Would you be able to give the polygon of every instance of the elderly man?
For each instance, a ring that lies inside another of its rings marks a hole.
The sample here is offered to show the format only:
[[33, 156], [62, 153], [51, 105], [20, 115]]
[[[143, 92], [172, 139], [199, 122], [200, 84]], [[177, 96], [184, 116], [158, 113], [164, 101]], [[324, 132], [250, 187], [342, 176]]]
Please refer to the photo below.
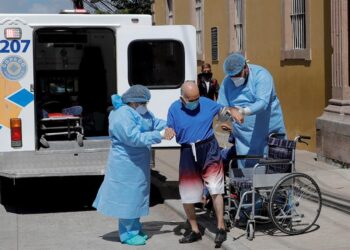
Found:
[[205, 97], [200, 97], [198, 86], [195, 82], [187, 81], [181, 87], [182, 96], [170, 106], [167, 119], [169, 128], [173, 128], [176, 134], [176, 140], [181, 146], [181, 150], [179, 166], [179, 189], [182, 203], [192, 230], [189, 234], [180, 239], [179, 243], [190, 243], [201, 239], [201, 236], [196, 219], [194, 204], [200, 202], [202, 198], [203, 188], [204, 184], [212, 197], [214, 208], [216, 213], [218, 230], [216, 234], [215, 243], [220, 244], [226, 240], [226, 232], [224, 227], [223, 212], [224, 175], [219, 146], [214, 136], [212, 125], [214, 117], [224, 109], [224, 107]]

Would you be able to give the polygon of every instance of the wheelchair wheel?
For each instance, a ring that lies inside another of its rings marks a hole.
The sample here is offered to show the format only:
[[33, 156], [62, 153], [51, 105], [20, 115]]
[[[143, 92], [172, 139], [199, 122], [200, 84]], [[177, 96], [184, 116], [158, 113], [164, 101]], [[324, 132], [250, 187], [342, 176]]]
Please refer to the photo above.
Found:
[[83, 135], [79, 133], [77, 133], [77, 138], [76, 139], [79, 146], [82, 147], [84, 145], [83, 140]]
[[316, 182], [308, 175], [301, 173], [293, 173], [283, 177], [274, 187], [271, 193], [269, 205], [269, 214], [272, 221], [277, 228], [283, 232], [290, 235], [294, 235], [303, 233], [312, 227], [317, 220], [321, 211], [322, 203], [321, 192]]
[[253, 222], [249, 222], [247, 225], [246, 232], [246, 236], [248, 240], [252, 241], [254, 237], [254, 224]]

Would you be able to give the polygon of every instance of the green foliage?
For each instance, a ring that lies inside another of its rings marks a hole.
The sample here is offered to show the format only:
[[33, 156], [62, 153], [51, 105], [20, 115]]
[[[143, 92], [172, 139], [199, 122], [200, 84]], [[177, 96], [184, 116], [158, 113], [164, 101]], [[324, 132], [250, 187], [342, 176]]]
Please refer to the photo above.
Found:
[[117, 10], [117, 13], [124, 14], [151, 14], [151, 6], [152, 0], [110, 0], [113, 6], [115, 6]]

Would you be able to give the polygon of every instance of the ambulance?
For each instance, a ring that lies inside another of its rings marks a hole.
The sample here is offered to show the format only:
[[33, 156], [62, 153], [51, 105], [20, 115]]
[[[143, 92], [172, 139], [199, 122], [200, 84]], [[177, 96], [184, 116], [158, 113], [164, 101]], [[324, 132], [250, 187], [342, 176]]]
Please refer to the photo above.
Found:
[[[111, 97], [114, 93], [123, 94], [131, 85], [142, 84], [150, 89], [152, 97], [148, 107], [157, 117], [166, 119], [168, 106], [180, 96], [180, 86], [183, 81], [196, 79], [196, 31], [192, 25], [175, 25], [153, 26], [151, 15], [100, 15], [90, 14], [86, 15], [68, 14], [0, 14], [0, 177], [14, 178], [69, 176], [103, 175], [110, 145], [108, 134], [108, 114], [112, 108]], [[177, 147], [176, 141], [162, 141], [157, 147]], [[77, 113], [69, 114], [66, 110], [72, 110]]]

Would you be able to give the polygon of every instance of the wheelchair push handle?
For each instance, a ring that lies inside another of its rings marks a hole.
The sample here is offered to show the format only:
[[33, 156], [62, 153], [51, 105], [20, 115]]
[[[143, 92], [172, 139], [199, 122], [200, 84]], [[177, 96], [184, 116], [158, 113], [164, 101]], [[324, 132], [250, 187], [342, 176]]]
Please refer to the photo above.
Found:
[[295, 141], [299, 143], [303, 143], [307, 145], [309, 144], [304, 140], [310, 140], [311, 138], [310, 136], [298, 135], [295, 139]]

